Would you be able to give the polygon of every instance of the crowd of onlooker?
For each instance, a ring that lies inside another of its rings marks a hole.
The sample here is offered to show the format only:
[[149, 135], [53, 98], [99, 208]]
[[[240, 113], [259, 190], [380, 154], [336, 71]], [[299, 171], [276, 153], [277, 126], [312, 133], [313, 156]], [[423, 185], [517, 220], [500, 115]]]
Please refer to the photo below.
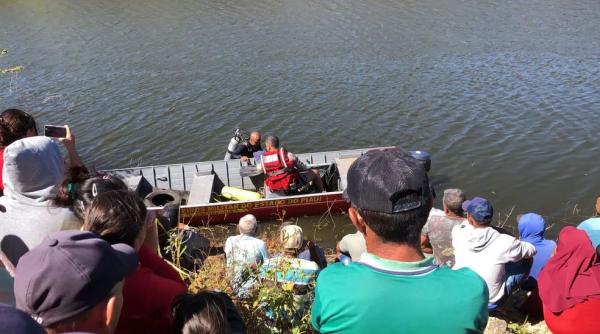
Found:
[[[423, 165], [407, 152], [397, 148], [371, 150], [356, 159], [348, 171], [344, 198], [351, 204], [347, 215], [357, 231], [342, 238], [336, 246], [335, 262], [328, 263], [324, 250], [305, 236], [301, 226], [285, 222], [278, 231], [280, 251], [270, 255], [266, 242], [260, 239], [258, 220], [248, 213], [238, 221], [238, 235], [227, 238], [224, 247], [226, 266], [230, 275], [233, 294], [204, 290], [191, 295], [180, 273], [162, 257], [163, 242], [158, 224], [166, 218], [147, 210], [141, 198], [117, 177], [90, 173], [76, 152], [74, 137], [69, 128], [65, 137], [58, 140], [38, 135], [34, 118], [19, 109], [9, 109], [0, 114], [0, 179], [0, 261], [13, 278], [16, 307], [0, 304], [0, 330], [12, 333], [245, 333], [245, 326], [233, 301], [246, 299], [256, 287], [269, 282], [293, 291], [294, 307], [283, 315], [265, 305], [255, 305], [270, 318], [285, 317], [291, 324], [310, 314], [313, 329], [323, 333], [483, 333], [490, 314], [502, 316], [504, 306], [517, 290], [528, 297], [521, 310], [532, 317], [543, 318], [554, 333], [600, 333], [600, 264], [598, 258], [600, 238], [600, 218], [590, 218], [576, 227], [563, 227], [556, 242], [545, 239], [546, 221], [535, 212], [518, 215], [516, 235], [493, 225], [494, 213], [492, 203], [481, 197], [467, 198], [461, 189], [445, 189], [442, 210], [433, 208], [434, 193]], [[68, 158], [64, 160], [57, 141], [65, 146]], [[600, 215], [600, 197], [595, 207]]]

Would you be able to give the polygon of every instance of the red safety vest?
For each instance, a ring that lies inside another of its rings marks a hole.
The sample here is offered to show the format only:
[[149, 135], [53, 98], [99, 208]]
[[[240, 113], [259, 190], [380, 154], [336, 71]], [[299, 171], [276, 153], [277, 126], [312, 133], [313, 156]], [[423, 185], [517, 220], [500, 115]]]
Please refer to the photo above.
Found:
[[298, 174], [294, 167], [295, 166], [295, 162], [289, 159], [287, 151], [283, 148], [278, 149], [280, 150], [269, 152], [264, 152], [261, 158], [262, 169], [266, 176], [265, 181], [265, 185], [268, 186], [271, 191], [285, 191], [289, 189], [291, 184], [294, 184], [298, 178]]

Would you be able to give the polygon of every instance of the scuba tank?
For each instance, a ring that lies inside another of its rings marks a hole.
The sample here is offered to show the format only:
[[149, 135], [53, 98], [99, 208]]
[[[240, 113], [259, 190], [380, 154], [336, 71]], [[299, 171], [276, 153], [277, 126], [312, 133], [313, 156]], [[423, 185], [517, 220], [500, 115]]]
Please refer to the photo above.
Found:
[[257, 200], [261, 198], [260, 193], [239, 188], [235, 187], [224, 186], [222, 189], [221, 194], [225, 198], [236, 201], [242, 201]]
[[431, 158], [429, 153], [425, 151], [420, 150], [416, 150], [414, 151], [410, 151], [410, 154], [422, 164], [427, 172], [429, 172], [431, 167]]
[[235, 130], [234, 134], [229, 143], [227, 149], [227, 151], [225, 155], [224, 160], [228, 160], [231, 159], [231, 155], [236, 149], [238, 145], [244, 141], [248, 140], [249, 136], [247, 132], [244, 130], [239, 128]]

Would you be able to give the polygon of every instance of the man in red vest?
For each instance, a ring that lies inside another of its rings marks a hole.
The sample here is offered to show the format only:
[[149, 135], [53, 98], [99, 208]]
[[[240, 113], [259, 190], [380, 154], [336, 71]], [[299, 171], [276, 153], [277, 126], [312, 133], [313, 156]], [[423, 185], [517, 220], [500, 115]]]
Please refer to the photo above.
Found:
[[306, 165], [300, 161], [291, 153], [287, 152], [284, 148], [279, 146], [279, 139], [275, 136], [267, 136], [265, 143], [265, 152], [262, 156], [260, 162], [257, 167], [257, 171], [265, 173], [265, 184], [271, 192], [282, 193], [288, 195], [294, 194], [301, 190], [309, 182], [315, 187], [318, 192], [323, 192], [324, 188], [318, 169], [308, 169]]

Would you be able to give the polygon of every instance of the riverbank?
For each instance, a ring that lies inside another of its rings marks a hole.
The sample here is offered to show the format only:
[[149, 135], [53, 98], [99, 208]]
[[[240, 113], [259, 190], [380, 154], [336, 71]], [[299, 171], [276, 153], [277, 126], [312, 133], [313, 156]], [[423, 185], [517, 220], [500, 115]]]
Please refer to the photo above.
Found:
[[[268, 284], [257, 284], [249, 292], [247, 298], [233, 298], [249, 334], [268, 333], [313, 333], [310, 321], [310, 306], [299, 320], [291, 325], [283, 319], [270, 320], [266, 317], [264, 309], [268, 308], [273, 310], [277, 313], [284, 313], [295, 307], [292, 289]], [[233, 297], [238, 294], [232, 287], [232, 282], [225, 265], [225, 258], [223, 252], [223, 246], [227, 236], [224, 232], [232, 230], [223, 227], [218, 228], [202, 228], [202, 234], [208, 237], [211, 243], [210, 255], [206, 258], [201, 269], [197, 272], [192, 272], [172, 263], [189, 284], [189, 291], [193, 293], [203, 289], [222, 291]], [[496, 316], [490, 316], [485, 334], [551, 334], [542, 319], [533, 321], [519, 311], [519, 307], [527, 296], [523, 293], [512, 297]], [[264, 240], [270, 254], [282, 253], [282, 248], [278, 238], [281, 222], [274, 224], [268, 224], [260, 234], [260, 239]], [[330, 247], [323, 247], [328, 263], [333, 263], [335, 259], [335, 249]], [[258, 278], [258, 268], [248, 268], [246, 279], [251, 280]], [[181, 246], [175, 242], [171, 244], [170, 252], [177, 254], [181, 252]]]
[[[246, 292], [244, 298], [237, 298], [239, 290], [233, 288], [232, 278], [227, 271], [223, 249], [226, 237], [221, 230], [217, 231], [213, 228], [202, 228], [202, 234], [208, 237], [211, 243], [211, 247], [208, 252], [209, 256], [205, 260], [198, 272], [188, 271], [176, 263], [171, 263], [189, 284], [189, 292], [195, 293], [202, 289], [222, 291], [231, 296], [238, 309], [246, 327], [247, 333], [312, 333], [312, 328], [310, 321], [310, 307], [303, 313], [299, 320], [291, 324], [282, 317], [276, 317], [272, 319], [267, 318], [265, 312], [266, 308], [272, 310], [272, 314], [286, 314], [291, 310], [296, 308], [292, 286], [271, 284], [263, 282], [263, 284], [256, 284]], [[260, 239], [265, 241], [269, 254], [281, 253], [282, 249], [279, 239], [279, 225], [270, 224], [260, 235]], [[255, 281], [259, 279], [259, 268], [249, 266], [244, 274], [244, 281]], [[180, 254], [182, 250], [180, 244], [176, 241], [171, 243], [170, 253]], [[333, 262], [335, 255], [333, 249], [325, 248], [328, 263]]]

